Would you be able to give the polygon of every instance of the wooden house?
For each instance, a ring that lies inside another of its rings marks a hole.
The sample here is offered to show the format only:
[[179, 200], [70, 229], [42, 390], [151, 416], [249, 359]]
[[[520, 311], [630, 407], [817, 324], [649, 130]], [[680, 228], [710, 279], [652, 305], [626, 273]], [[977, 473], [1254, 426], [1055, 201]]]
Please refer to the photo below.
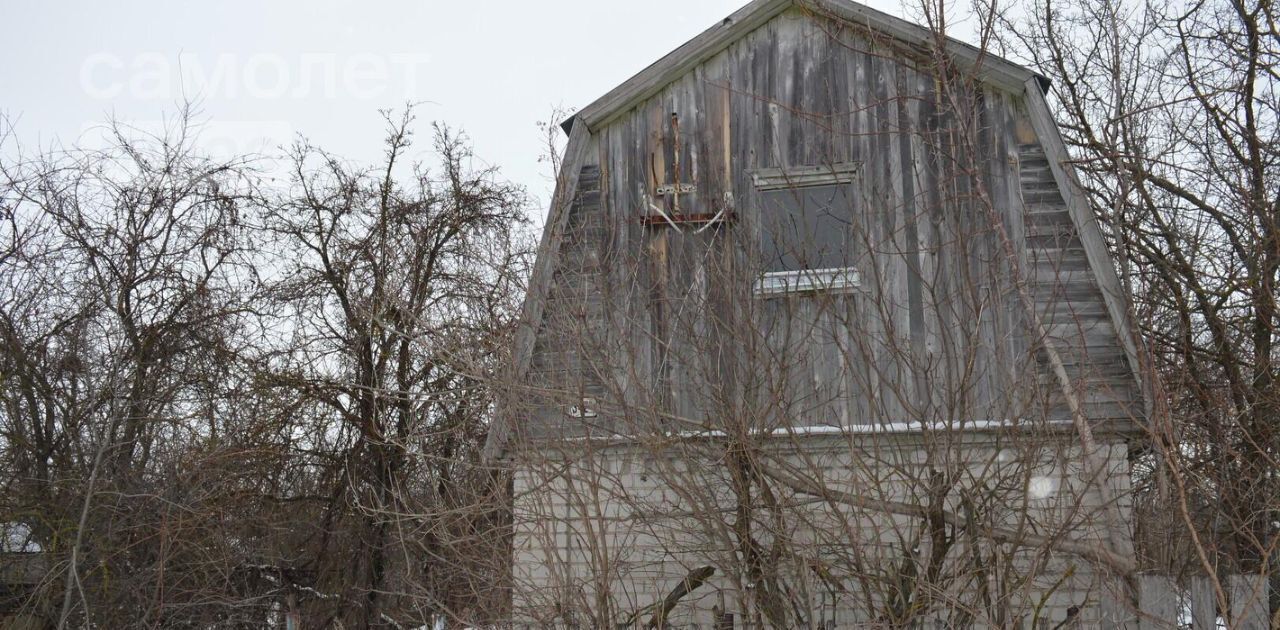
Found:
[[517, 627], [1019, 627], [1095, 624], [1123, 613], [1124, 579], [1134, 570], [1129, 526], [1127, 442], [1146, 416], [1138, 353], [1118, 275], [1046, 103], [1048, 83], [1025, 67], [848, 0], [755, 0], [583, 109], [563, 125], [570, 137], [516, 340], [511, 385], [486, 447], [487, 456], [514, 470], [513, 615]]

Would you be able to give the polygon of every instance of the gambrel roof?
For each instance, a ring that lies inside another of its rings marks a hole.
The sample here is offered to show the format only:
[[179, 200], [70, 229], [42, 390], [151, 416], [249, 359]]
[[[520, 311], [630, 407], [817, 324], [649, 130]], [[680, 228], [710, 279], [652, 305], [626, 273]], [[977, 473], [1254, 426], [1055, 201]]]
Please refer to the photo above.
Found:
[[[745, 35], [791, 7], [800, 7], [863, 27], [868, 31], [926, 51], [934, 47], [938, 37], [934, 31], [850, 0], [754, 0], [725, 19], [661, 58], [584, 108], [563, 123], [566, 133], [580, 121], [594, 130], [655, 93], [697, 65], [702, 63]], [[1025, 82], [1035, 78], [1043, 91], [1048, 88], [1048, 80], [1019, 65], [959, 40], [947, 38], [947, 52], [952, 59], [969, 69], [977, 69], [980, 79], [1011, 90], [1020, 90]]]
[[[569, 209], [577, 190], [580, 171], [586, 159], [594, 134], [778, 15], [794, 7], [846, 23], [903, 49], [926, 55], [934, 51], [938, 38], [935, 32], [849, 0], [755, 0], [665, 56], [587, 106], [562, 125], [570, 135], [560, 175], [544, 229], [515, 341], [511, 383], [521, 383], [526, 375], [566, 227]], [[1135, 379], [1140, 379], [1138, 346], [1130, 323], [1126, 299], [1096, 219], [1069, 163], [1070, 158], [1043, 95], [1050, 88], [1045, 78], [1021, 66], [960, 41], [947, 38], [945, 52], [950, 61], [987, 84], [1024, 97], [1034, 129], [1083, 247], [1109, 316]], [[501, 410], [486, 443], [485, 457], [501, 456], [511, 435], [508, 414]]]

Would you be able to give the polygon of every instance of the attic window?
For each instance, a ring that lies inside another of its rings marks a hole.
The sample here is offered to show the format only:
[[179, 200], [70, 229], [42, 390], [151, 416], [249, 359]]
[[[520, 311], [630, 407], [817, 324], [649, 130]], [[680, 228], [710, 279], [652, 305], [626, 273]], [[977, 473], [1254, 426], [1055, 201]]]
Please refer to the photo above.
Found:
[[762, 275], [756, 285], [756, 294], [764, 296], [816, 291], [847, 292], [859, 287], [858, 273], [853, 266], [852, 220], [858, 163], [843, 163], [830, 165], [780, 169], [763, 169], [752, 173], [757, 195], [761, 228], [761, 255]]

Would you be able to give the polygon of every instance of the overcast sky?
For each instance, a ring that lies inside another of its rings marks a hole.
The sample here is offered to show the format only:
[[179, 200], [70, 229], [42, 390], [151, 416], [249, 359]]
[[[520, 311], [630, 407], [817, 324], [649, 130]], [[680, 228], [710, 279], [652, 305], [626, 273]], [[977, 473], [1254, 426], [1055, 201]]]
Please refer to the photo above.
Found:
[[[94, 126], [111, 116], [146, 129], [157, 128], [184, 98], [199, 102], [203, 142], [214, 152], [275, 152], [298, 133], [337, 153], [361, 161], [376, 161], [381, 150], [379, 109], [400, 108], [408, 101], [422, 102], [420, 120], [441, 120], [467, 131], [479, 156], [543, 200], [550, 195], [547, 168], [538, 161], [543, 146], [536, 125], [558, 106], [580, 108], [738, 8], [747, 0], [581, 0], [471, 1], [225, 0], [213, 1], [137, 0], [61, 2], [0, 0], [7, 27], [0, 41], [0, 110], [14, 122], [25, 149], [90, 140]], [[869, 4], [903, 18], [911, 14], [894, 1], [876, 0]]]

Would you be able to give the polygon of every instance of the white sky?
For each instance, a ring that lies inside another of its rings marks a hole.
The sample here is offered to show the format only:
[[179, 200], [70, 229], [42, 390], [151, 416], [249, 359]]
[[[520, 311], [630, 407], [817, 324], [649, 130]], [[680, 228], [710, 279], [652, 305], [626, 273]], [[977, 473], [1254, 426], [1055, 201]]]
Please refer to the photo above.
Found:
[[[275, 152], [299, 133], [339, 155], [366, 162], [377, 161], [382, 149], [379, 109], [400, 108], [408, 101], [425, 102], [418, 110], [422, 140], [430, 120], [441, 120], [466, 131], [478, 155], [543, 200], [549, 197], [549, 169], [538, 160], [544, 146], [535, 123], [548, 119], [554, 106], [580, 108], [738, 8], [747, 0], [491, 0], [487, 1], [387, 0], [218, 0], [0, 1], [7, 28], [0, 42], [0, 111], [14, 122], [25, 151], [90, 139], [93, 127], [111, 116], [146, 129], [156, 128], [184, 97], [199, 100], [202, 140], [212, 151]], [[890, 0], [873, 0], [868, 4], [902, 18], [913, 12]]]

